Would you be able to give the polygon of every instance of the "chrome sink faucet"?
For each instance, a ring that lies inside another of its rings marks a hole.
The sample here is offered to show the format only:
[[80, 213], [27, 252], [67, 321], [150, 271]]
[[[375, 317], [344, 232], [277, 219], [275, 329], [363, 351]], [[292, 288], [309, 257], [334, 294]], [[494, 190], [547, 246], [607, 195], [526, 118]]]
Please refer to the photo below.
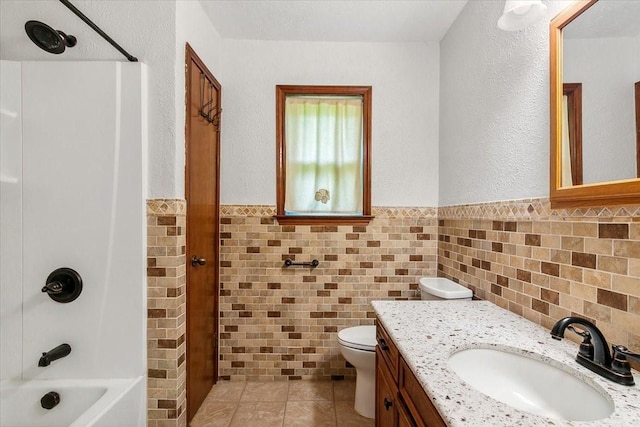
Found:
[[[580, 346], [580, 350], [576, 356], [576, 361], [583, 366], [601, 376], [617, 383], [631, 386], [635, 384], [627, 358], [631, 358], [640, 361], [640, 354], [636, 354], [631, 352], [625, 347], [618, 345], [612, 345], [612, 353], [610, 353], [608, 344], [602, 332], [592, 323], [585, 319], [577, 317], [566, 317], [556, 322], [551, 331], [552, 338], [559, 340], [563, 339], [565, 330], [568, 329], [583, 337], [583, 341]], [[571, 324], [579, 324], [585, 331], [581, 332], [572, 327]], [[591, 342], [592, 337], [594, 342]]]

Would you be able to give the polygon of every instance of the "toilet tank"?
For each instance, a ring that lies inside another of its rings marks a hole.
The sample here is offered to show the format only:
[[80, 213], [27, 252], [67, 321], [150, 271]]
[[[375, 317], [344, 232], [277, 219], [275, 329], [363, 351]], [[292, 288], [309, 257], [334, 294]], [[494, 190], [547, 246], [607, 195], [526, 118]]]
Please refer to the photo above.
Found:
[[434, 277], [426, 277], [420, 279], [419, 284], [420, 292], [422, 300], [472, 300], [472, 291], [465, 287], [446, 278]]

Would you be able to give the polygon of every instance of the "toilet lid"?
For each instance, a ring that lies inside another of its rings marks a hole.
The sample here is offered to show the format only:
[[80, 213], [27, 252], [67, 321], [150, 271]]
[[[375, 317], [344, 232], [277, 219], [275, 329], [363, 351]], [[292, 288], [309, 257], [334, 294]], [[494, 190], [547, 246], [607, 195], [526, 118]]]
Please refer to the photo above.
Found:
[[338, 334], [338, 341], [342, 345], [356, 349], [367, 351], [375, 351], [376, 341], [376, 326], [356, 326], [340, 330]]

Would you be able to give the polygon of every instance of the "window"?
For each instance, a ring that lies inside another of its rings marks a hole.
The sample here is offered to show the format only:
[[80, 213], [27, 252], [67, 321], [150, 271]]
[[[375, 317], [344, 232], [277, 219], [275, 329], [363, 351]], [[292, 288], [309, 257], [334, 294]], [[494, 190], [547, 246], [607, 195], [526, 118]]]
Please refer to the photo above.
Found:
[[371, 220], [370, 171], [371, 87], [337, 86], [286, 86], [278, 85], [276, 89], [277, 188], [277, 218], [279, 223], [298, 224], [366, 224]]

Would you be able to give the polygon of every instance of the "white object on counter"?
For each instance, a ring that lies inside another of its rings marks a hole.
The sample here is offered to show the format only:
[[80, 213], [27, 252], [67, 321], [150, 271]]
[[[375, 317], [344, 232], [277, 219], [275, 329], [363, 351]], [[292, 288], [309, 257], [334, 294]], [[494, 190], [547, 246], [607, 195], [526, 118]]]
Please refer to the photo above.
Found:
[[424, 277], [419, 280], [419, 285], [421, 297], [422, 300], [452, 300], [457, 299], [468, 300], [472, 300], [472, 291], [469, 289], [449, 279], [440, 277]]

